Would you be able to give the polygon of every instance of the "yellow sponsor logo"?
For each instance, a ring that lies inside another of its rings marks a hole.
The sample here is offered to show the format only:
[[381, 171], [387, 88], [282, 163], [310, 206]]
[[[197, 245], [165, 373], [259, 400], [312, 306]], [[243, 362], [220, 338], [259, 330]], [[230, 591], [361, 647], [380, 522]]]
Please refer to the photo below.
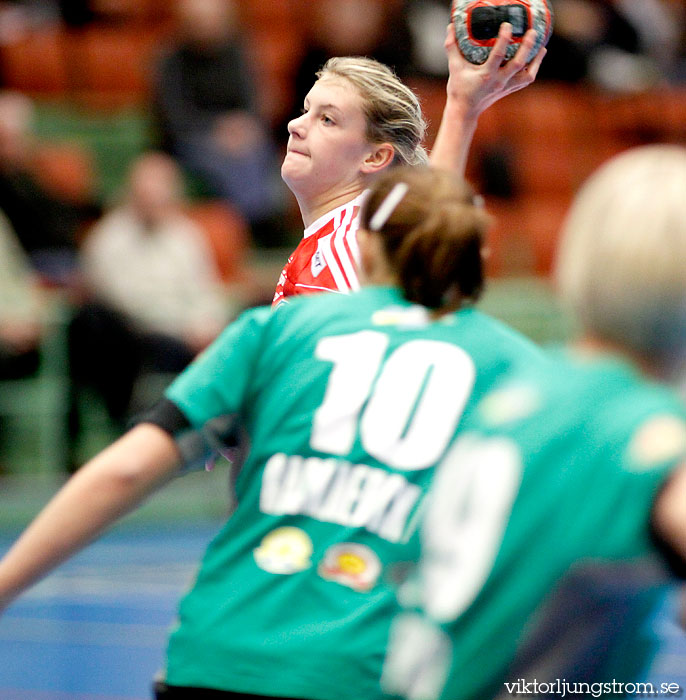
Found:
[[381, 563], [377, 555], [367, 546], [354, 543], [340, 543], [329, 548], [318, 568], [318, 573], [324, 578], [349, 587], [357, 591], [366, 591], [372, 588], [375, 584], [381, 571]]
[[636, 431], [629, 446], [629, 454], [633, 468], [637, 471], [649, 469], [660, 464], [686, 455], [686, 426], [682, 420], [676, 416], [670, 415], [661, 415], [652, 418], [643, 423]]
[[274, 530], [265, 536], [258, 547], [254, 549], [254, 557], [258, 566], [264, 570], [276, 574], [290, 574], [307, 569], [311, 566], [311, 557], [313, 549], [311, 540], [305, 532], [295, 527], [282, 527]]

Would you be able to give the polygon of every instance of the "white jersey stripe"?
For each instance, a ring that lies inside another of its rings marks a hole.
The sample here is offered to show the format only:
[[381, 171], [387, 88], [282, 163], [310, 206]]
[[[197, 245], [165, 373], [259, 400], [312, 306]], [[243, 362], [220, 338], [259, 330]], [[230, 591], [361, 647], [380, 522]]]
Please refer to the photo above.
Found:
[[344, 243], [348, 252], [349, 257], [353, 262], [355, 272], [355, 276], [353, 285], [353, 289], [359, 289], [360, 287], [358, 268], [359, 263], [352, 250], [351, 249], [350, 243], [353, 242], [356, 244], [356, 233], [354, 230], [351, 237], [350, 232], [346, 235], [344, 239]]
[[351, 289], [356, 290], [360, 288], [354, 262], [351, 258], [349, 251], [345, 244], [345, 240], [350, 230], [352, 221], [353, 207], [349, 207], [343, 220], [341, 226], [336, 232], [334, 240], [336, 251], [340, 260], [344, 272], [348, 280]]
[[338, 289], [346, 293], [350, 291], [350, 288], [342, 272], [331, 247], [331, 241], [333, 234], [330, 234], [320, 239], [319, 244], [319, 248], [324, 256], [337, 288]]
[[[345, 240], [357, 270], [357, 265], [359, 265], [360, 253], [357, 238], [357, 232], [358, 226], [356, 225], [346, 232]], [[357, 225], [358, 220], [354, 221]]]

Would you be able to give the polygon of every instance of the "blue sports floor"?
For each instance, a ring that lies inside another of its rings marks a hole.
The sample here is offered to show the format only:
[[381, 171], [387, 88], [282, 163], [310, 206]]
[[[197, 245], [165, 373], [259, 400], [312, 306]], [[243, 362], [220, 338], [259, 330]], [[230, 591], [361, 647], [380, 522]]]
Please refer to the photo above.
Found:
[[[18, 600], [0, 620], [0, 700], [149, 700], [151, 680], [162, 663], [166, 637], [180, 595], [192, 581], [198, 560], [206, 544], [220, 526], [219, 518], [193, 518], [174, 522], [148, 523], [143, 526], [121, 526], [73, 559]], [[667, 598], [651, 623], [653, 633], [661, 639], [660, 651], [646, 679], [655, 682], [678, 683], [686, 695], [686, 635], [674, 622], [677, 600], [676, 592]], [[5, 551], [16, 533], [0, 534], [0, 553]]]
[[[178, 598], [192, 580], [202, 551], [219, 526], [218, 521], [194, 522], [182, 529], [180, 524], [117, 529], [94, 544], [35, 587], [10, 607], [0, 621], [0, 699], [5, 700], [149, 700], [152, 677], [162, 664], [167, 631], [172, 623]], [[10, 537], [0, 536], [0, 552], [4, 552], [10, 543]]]

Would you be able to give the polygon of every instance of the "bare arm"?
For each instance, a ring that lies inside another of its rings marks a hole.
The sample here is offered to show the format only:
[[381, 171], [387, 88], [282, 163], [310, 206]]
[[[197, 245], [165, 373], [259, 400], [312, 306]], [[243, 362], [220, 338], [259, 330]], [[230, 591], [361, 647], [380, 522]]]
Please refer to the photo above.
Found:
[[676, 471], [658, 497], [653, 510], [653, 526], [662, 539], [686, 560], [686, 463]]
[[146, 497], [177, 473], [180, 462], [179, 452], [172, 437], [161, 429], [151, 424], [143, 424], [136, 427], [96, 456], [74, 475], [42, 510], [0, 562], [0, 611], [6, 607], [15, 597], [85, 546], [123, 515], [130, 511]]
[[430, 157], [430, 165], [464, 175], [470, 146], [476, 128], [479, 115], [492, 104], [505, 96], [523, 88], [533, 82], [546, 52], [543, 47], [527, 67], [526, 59], [534, 45], [536, 37], [534, 29], [527, 32], [515, 56], [506, 64], [502, 64], [512, 33], [512, 26], [506, 23], [500, 27], [499, 36], [486, 62], [482, 65], [474, 65], [465, 60], [459, 51], [452, 25], [447, 26], [445, 45], [449, 66], [449, 75], [446, 92], [446, 101], [440, 125]]

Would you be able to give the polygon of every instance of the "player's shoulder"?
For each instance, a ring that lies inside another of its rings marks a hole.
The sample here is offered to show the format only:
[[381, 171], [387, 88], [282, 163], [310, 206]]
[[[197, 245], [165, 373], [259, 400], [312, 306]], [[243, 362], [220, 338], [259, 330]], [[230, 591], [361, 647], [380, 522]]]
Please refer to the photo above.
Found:
[[502, 321], [482, 311], [475, 307], [468, 307], [462, 313], [469, 317], [476, 326], [493, 335], [513, 342], [519, 347], [527, 348], [538, 347], [535, 343], [519, 331]]
[[678, 396], [665, 387], [645, 380], [632, 366], [616, 358], [581, 358], [563, 350], [547, 350], [542, 361], [514, 363], [479, 399], [465, 427], [478, 433], [508, 438], [522, 451], [534, 474], [545, 474], [551, 464], [576, 465], [578, 469], [564, 471], [570, 474], [635, 474], [660, 473], [686, 459], [686, 412]]
[[646, 463], [668, 460], [674, 451], [686, 456], [686, 409], [680, 397], [668, 386], [642, 377], [633, 367], [622, 362], [609, 360], [598, 370], [606, 388], [602, 400], [595, 409], [597, 431], [610, 442], [627, 443], [629, 448], [631, 462]]
[[619, 459], [624, 469], [645, 469], [686, 455], [686, 410], [678, 395], [667, 386], [647, 379], [630, 363], [618, 357], [608, 355], [591, 359], [582, 355], [567, 352], [555, 354], [546, 379], [548, 401], [546, 410], [548, 416], [557, 411], [562, 417], [575, 418], [575, 424], [580, 426], [587, 448], [595, 445], [604, 450], [608, 463]]
[[255, 306], [247, 309], [241, 312], [233, 322], [226, 326], [220, 335], [212, 345], [218, 348], [225, 348], [235, 343], [237, 339], [246, 340], [251, 337], [261, 335], [269, 324], [273, 314], [273, 309], [269, 306]]
[[374, 330], [387, 333], [399, 340], [408, 339], [418, 333], [423, 337], [432, 337], [432, 332], [426, 329], [433, 324], [428, 310], [405, 300], [400, 290], [394, 287], [368, 286], [347, 294], [332, 292], [292, 297], [276, 308], [275, 312], [281, 333], [303, 337], [310, 336], [318, 333], [343, 334], [365, 330]]
[[616, 355], [591, 355], [566, 348], [550, 348], [545, 351], [546, 360], [537, 371], [541, 373], [538, 383], [544, 386], [551, 401], [555, 401], [564, 406], [571, 403], [584, 405], [584, 411], [598, 415], [605, 413], [615, 416], [625, 416], [627, 420], [638, 419], [655, 411], [671, 411], [684, 415], [684, 406], [674, 391], [665, 385], [648, 379], [628, 361]]
[[664, 387], [646, 381], [629, 365], [619, 360], [590, 358], [576, 355], [565, 348], [546, 348], [535, 355], [536, 361], [529, 361], [529, 357], [524, 353], [510, 365], [509, 371], [496, 382], [483, 404], [490, 409], [484, 413], [495, 421], [505, 405], [521, 408], [512, 412], [513, 419], [525, 418], [534, 413], [545, 415], [547, 424], [557, 421], [571, 425], [609, 424], [626, 426], [656, 412], [683, 412], [677, 397]]
[[283, 298], [276, 307], [271, 308], [271, 314], [268, 318], [270, 326], [275, 329], [289, 329], [290, 333], [302, 332], [303, 325], [311, 328], [329, 323], [335, 318], [343, 314], [349, 314], [353, 307], [348, 300], [348, 295], [332, 291], [291, 296]]
[[647, 378], [629, 361], [619, 356], [609, 354], [605, 355], [590, 356], [573, 351], [558, 353], [557, 360], [561, 369], [557, 374], [557, 382], [563, 385], [573, 384], [577, 395], [584, 394], [589, 397], [589, 403], [598, 415], [607, 414], [615, 420], [622, 418], [627, 421], [638, 421], [656, 412], [672, 412], [677, 415], [686, 416], [683, 403], [673, 389], [664, 384]]
[[446, 324], [454, 324], [461, 342], [468, 351], [472, 349], [489, 362], [500, 364], [504, 362], [509, 364], [517, 361], [537, 363], [545, 358], [545, 354], [541, 346], [514, 328], [475, 307], [468, 307], [459, 311], [450, 318], [446, 319]]

